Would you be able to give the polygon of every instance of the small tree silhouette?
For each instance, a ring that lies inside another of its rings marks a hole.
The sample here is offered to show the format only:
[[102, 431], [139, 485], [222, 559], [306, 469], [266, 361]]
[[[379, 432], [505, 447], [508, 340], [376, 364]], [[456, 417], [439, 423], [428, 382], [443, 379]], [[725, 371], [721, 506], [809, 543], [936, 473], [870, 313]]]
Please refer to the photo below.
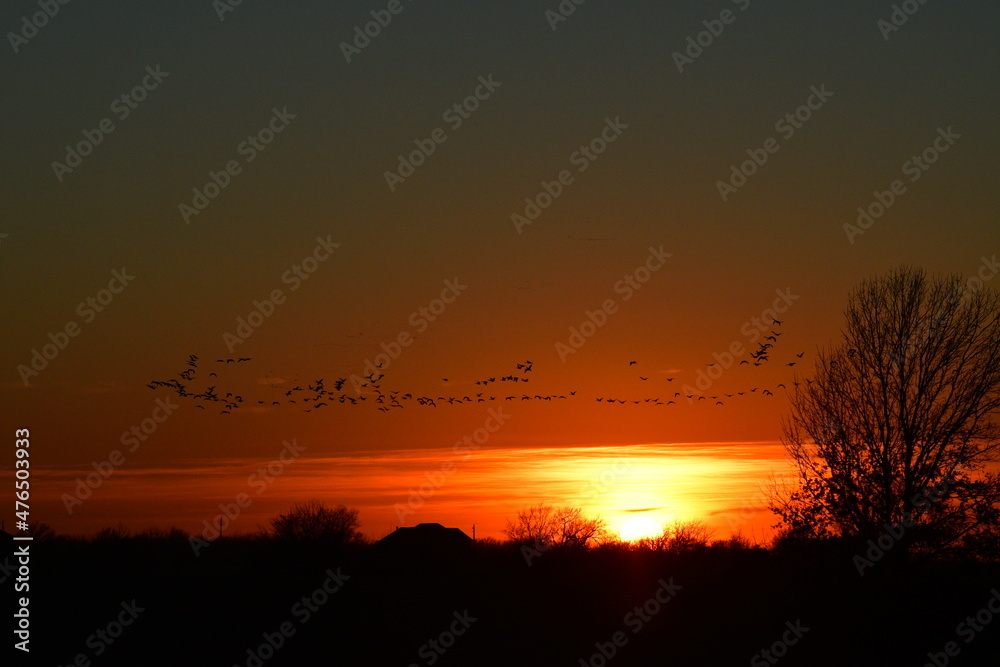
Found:
[[271, 521], [272, 532], [278, 539], [299, 540], [319, 540], [343, 544], [363, 541], [363, 537], [359, 530], [358, 510], [349, 508], [343, 505], [332, 508], [317, 500], [310, 500], [305, 502], [295, 503], [288, 512], [280, 514]]
[[120, 541], [130, 538], [132, 534], [130, 529], [123, 523], [119, 522], [116, 526], [103, 528], [96, 533], [94, 537], [94, 541]]
[[41, 541], [55, 539], [57, 536], [53, 528], [47, 523], [42, 522], [40, 523], [34, 523], [30, 525], [27, 534], [31, 536], [34, 541]]
[[713, 530], [699, 520], [683, 521], [678, 519], [671, 524], [664, 524], [661, 534], [642, 538], [635, 542], [636, 547], [643, 550], [681, 552], [692, 551], [707, 548], [714, 534]]
[[842, 344], [819, 355], [814, 378], [799, 382], [791, 395], [791, 416], [785, 421], [783, 443], [798, 472], [797, 487], [772, 492], [772, 510], [779, 514], [784, 536], [841, 536], [875, 539], [890, 533], [894, 538], [893, 552], [900, 557], [914, 547], [930, 552], [970, 549], [995, 542], [1000, 518], [1000, 477], [986, 469], [1000, 455], [1000, 432], [995, 421], [1000, 404], [1000, 296], [992, 290], [973, 290], [958, 276], [930, 279], [922, 269], [899, 268], [882, 277], [864, 282], [850, 295]]
[[590, 542], [602, 539], [607, 531], [606, 521], [600, 518], [589, 519], [584, 516], [580, 508], [555, 507], [542, 503], [536, 506], [522, 508], [514, 521], [508, 520], [503, 532], [506, 537], [513, 542], [521, 544], [530, 544], [537, 548], [587, 546]]
[[715, 532], [701, 521], [697, 520], [685, 521], [677, 520], [671, 525], [664, 528], [665, 548], [677, 552], [692, 551], [707, 548]]

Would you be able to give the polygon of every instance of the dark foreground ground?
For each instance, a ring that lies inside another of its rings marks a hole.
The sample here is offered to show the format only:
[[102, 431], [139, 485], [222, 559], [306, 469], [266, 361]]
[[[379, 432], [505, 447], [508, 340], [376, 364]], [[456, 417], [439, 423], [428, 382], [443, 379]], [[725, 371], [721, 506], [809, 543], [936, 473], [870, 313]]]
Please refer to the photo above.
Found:
[[[186, 540], [152, 542], [132, 539], [90, 543], [53, 541], [33, 543], [31, 567], [31, 656], [15, 653], [13, 664], [64, 665], [376, 665], [548, 665], [828, 665], [847, 666], [1000, 665], [1000, 616], [987, 607], [1000, 582], [997, 566], [942, 563], [897, 569], [877, 565], [860, 578], [848, 554], [777, 554], [756, 550], [710, 550], [682, 555], [599, 550], [582, 553], [546, 553], [528, 566], [518, 550], [489, 548], [461, 558], [404, 558], [367, 548], [318, 548], [260, 542], [222, 541], [195, 557]], [[992, 607], [1000, 611], [1000, 593]], [[12, 580], [2, 583], [9, 594]]]

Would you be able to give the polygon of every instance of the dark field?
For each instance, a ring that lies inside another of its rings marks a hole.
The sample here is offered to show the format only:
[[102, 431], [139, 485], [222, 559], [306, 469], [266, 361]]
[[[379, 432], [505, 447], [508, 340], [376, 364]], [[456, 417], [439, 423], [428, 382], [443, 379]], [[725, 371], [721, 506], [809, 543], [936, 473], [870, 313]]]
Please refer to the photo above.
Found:
[[[896, 565], [880, 562], [860, 577], [852, 562], [854, 551], [829, 547], [774, 553], [758, 549], [710, 549], [682, 554], [603, 548], [574, 552], [548, 551], [529, 565], [515, 547], [481, 543], [472, 553], [446, 556], [387, 553], [371, 546], [343, 547], [233, 539], [217, 542], [196, 557], [185, 538], [150, 540], [134, 538], [82, 542], [59, 539], [34, 542], [31, 577], [32, 665], [161, 665], [660, 665], [932, 665], [928, 653], [938, 654], [938, 665], [997, 665], [1000, 654], [1000, 622], [986, 606], [1000, 582], [997, 565], [942, 563]], [[947, 642], [955, 642], [951, 659], [944, 653]], [[129, 623], [119, 634], [118, 620]]]

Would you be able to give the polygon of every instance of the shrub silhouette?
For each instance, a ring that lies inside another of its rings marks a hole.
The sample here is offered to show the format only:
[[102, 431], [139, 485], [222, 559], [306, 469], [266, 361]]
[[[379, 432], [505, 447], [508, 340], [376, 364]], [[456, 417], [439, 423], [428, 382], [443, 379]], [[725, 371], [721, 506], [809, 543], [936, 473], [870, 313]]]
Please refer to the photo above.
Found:
[[332, 508], [317, 500], [310, 500], [305, 502], [295, 503], [290, 510], [277, 516], [271, 521], [272, 533], [276, 538], [288, 540], [319, 540], [342, 544], [362, 542], [364, 537], [359, 530], [358, 510], [341, 505]]
[[592, 519], [585, 517], [580, 508], [555, 507], [542, 503], [536, 506], [525, 507], [519, 511], [515, 520], [508, 520], [503, 532], [509, 541], [520, 544], [530, 544], [538, 548], [559, 547], [557, 548], [586, 547], [589, 543], [602, 541], [607, 538], [608, 533], [605, 521], [599, 517]]

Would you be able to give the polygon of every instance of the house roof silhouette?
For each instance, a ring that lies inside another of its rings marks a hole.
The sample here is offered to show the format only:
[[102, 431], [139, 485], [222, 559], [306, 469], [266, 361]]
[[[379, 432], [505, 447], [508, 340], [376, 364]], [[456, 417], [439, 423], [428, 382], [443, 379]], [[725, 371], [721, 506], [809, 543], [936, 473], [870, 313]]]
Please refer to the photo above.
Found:
[[438, 523], [421, 523], [416, 526], [399, 528], [380, 540], [376, 543], [380, 548], [403, 551], [414, 553], [459, 553], [470, 550], [473, 540], [459, 528], [448, 528]]

